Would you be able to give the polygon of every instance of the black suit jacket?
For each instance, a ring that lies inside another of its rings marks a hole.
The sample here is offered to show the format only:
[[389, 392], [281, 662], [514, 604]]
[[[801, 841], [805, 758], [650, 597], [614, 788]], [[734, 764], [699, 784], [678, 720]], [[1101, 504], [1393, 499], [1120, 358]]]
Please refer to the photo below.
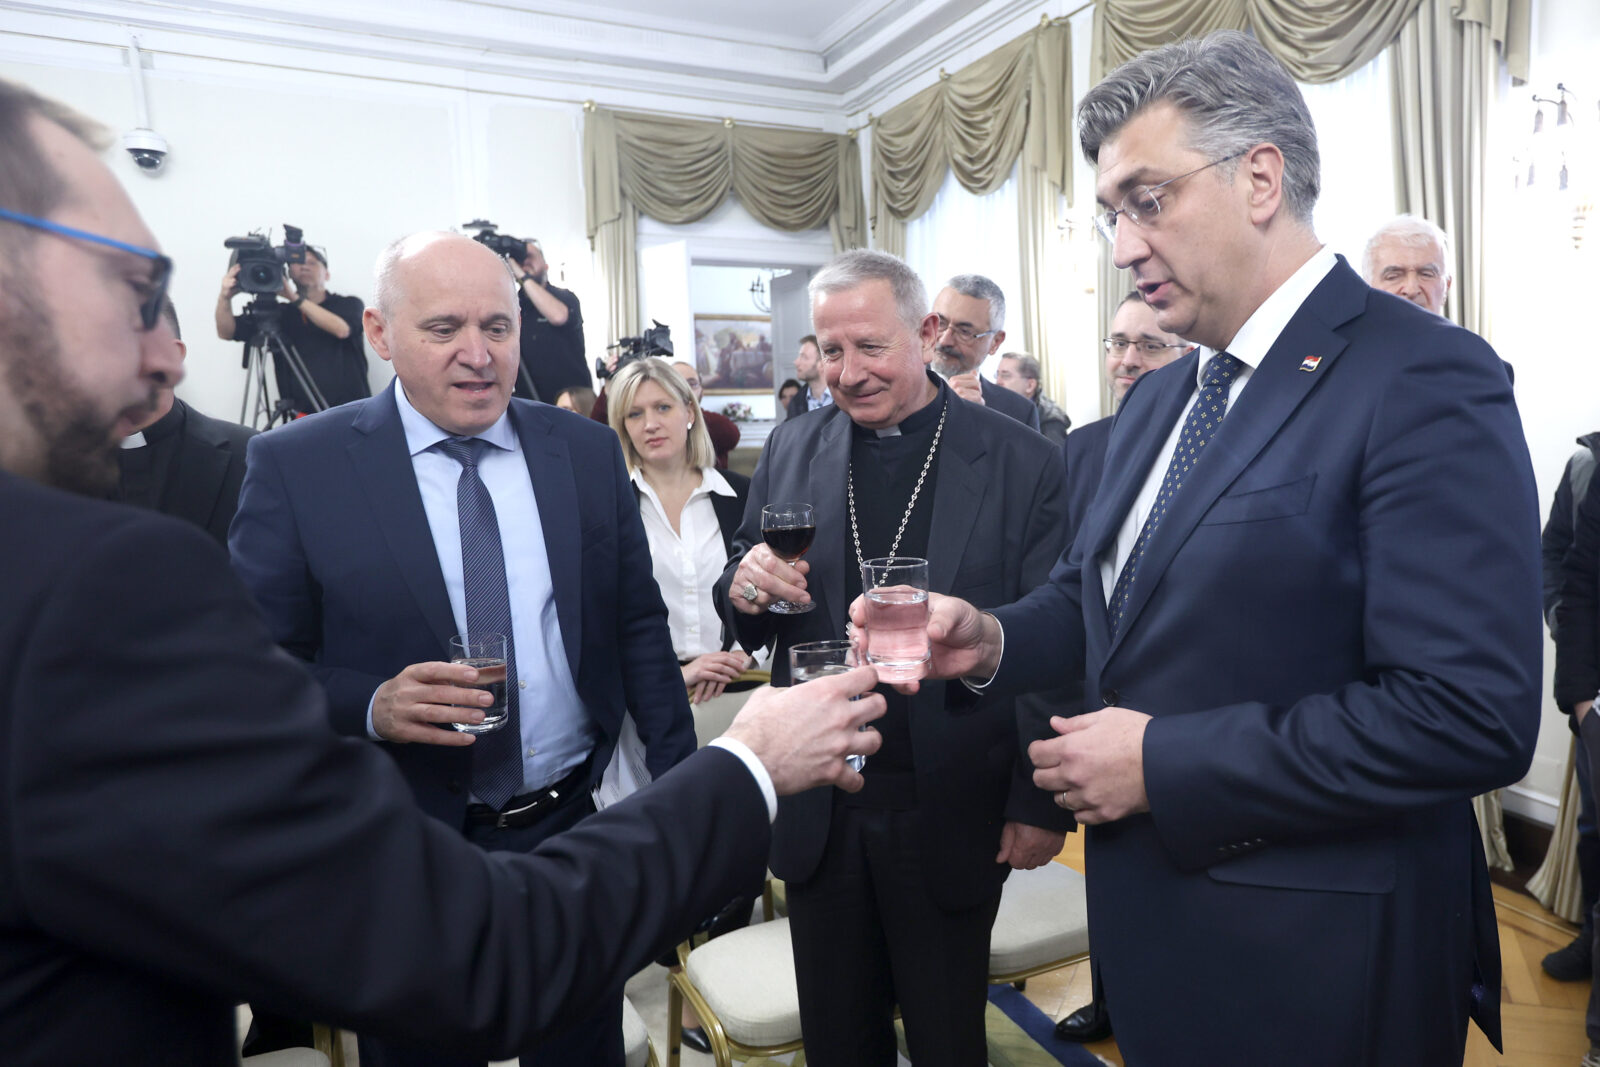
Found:
[[[841, 409], [832, 407], [778, 426], [769, 437], [751, 484], [749, 500], [730, 563], [717, 586], [717, 604], [745, 648], [758, 648], [775, 638], [773, 684], [788, 685], [788, 649], [794, 643], [845, 636], [844, 566], [854, 567], [845, 490], [853, 424]], [[950, 403], [934, 486], [932, 524], [929, 536], [930, 588], [986, 606], [1005, 603], [1043, 581], [1064, 545], [1063, 498], [1059, 452], [1045, 438], [982, 406], [965, 402], [940, 384]], [[927, 684], [912, 700], [910, 722], [919, 805], [925, 814], [924, 871], [934, 900], [951, 909], [975, 906], [994, 890], [1009, 868], [994, 862], [1004, 820], [1064, 830], [1069, 820], [1033, 783], [1025, 745], [1050, 731], [1045, 723], [1018, 724], [1013, 700], [978, 698], [958, 682]], [[818, 530], [808, 556], [814, 611], [798, 615], [741, 615], [727, 602], [733, 575], [745, 553], [761, 539], [760, 508], [776, 500], [806, 500], [813, 505]], [[812, 873], [825, 847], [832, 801], [831, 790], [819, 789], [781, 800], [770, 866], [784, 879], [802, 880]]]
[[979, 375], [981, 392], [986, 405], [1022, 423], [1037, 432], [1040, 428], [1040, 420], [1037, 405], [1019, 394], [1004, 388]]
[[1099, 565], [1196, 386], [1196, 353], [1140, 378], [1122, 402], [1108, 445], [1104, 477], [1068, 558], [1030, 598], [997, 611], [1007, 642], [996, 687], [1047, 685], [1084, 668], [1091, 711], [1111, 703], [1152, 714], [1141, 745], [1150, 810], [1088, 831], [1090, 929], [1121, 1046], [1131, 1062], [1458, 1063], [1469, 1012], [1498, 1044], [1500, 957], [1484, 854], [1468, 800], [1525, 774], [1538, 730], [1541, 659], [1537, 500], [1523, 432], [1505, 369], [1481, 338], [1362, 282], [1341, 260], [1300, 307], [1247, 382], [1148, 544], [1122, 628], [1112, 637]]
[[[391, 386], [378, 396], [328, 411], [256, 438], [230, 542], [235, 567], [260, 604], [276, 639], [305, 662], [327, 691], [334, 729], [365, 738], [367, 709], [376, 687], [411, 663], [442, 659], [455, 624]], [[548, 405], [513, 399], [510, 411], [537, 498], [565, 652], [579, 696], [600, 731], [591, 770], [596, 783], [610, 760], [625, 709], [634, 717], [652, 775], [658, 777], [696, 748], [691, 716], [660, 596], [652, 576], [648, 546], [616, 436], [604, 425]], [[380, 742], [409, 779], [423, 809], [459, 829], [468, 799], [471, 759], [467, 748]]]
[[245, 471], [247, 443], [256, 431], [244, 426], [207, 416], [176, 398], [173, 405], [181, 410], [182, 421], [165, 484], [155, 487], [160, 512], [184, 519], [206, 530], [221, 545], [226, 546], [229, 526], [235, 510]]
[[543, 1033], [597, 1009], [624, 979], [761, 875], [770, 838], [760, 789], [732, 755], [710, 748], [644, 790], [525, 854], [486, 854], [417, 811], [409, 788], [386, 757], [330, 731], [322, 689], [277, 645], [217, 546], [191, 525], [146, 511], [72, 496], [0, 473], [0, 579], [7, 591], [0, 626], [0, 726], [6, 738], [0, 780], [0, 1054], [7, 1066], [237, 1064], [233, 1005], [244, 1000], [282, 1012], [490, 1059], [513, 1055]]

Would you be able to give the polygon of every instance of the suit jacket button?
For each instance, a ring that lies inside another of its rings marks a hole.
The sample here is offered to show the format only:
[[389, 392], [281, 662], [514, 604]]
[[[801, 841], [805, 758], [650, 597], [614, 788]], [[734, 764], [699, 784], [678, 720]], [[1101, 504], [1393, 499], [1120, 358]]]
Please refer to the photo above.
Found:
[[1101, 695], [1103, 705], [1108, 706], [1120, 706], [1121, 702], [1120, 692], [1113, 687], [1104, 691]]

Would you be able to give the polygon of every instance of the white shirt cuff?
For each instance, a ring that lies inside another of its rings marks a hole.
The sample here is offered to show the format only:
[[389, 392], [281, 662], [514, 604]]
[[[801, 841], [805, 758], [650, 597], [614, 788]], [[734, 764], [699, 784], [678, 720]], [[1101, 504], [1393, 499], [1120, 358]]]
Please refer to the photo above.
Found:
[[377, 691], [375, 690], [372, 698], [369, 699], [369, 703], [366, 715], [366, 730], [370, 739], [376, 741], [384, 740], [375, 729], [373, 713]]
[[965, 676], [959, 680], [971, 691], [975, 693], [982, 693], [993, 681], [998, 672], [999, 666], [1003, 661], [1005, 640], [1003, 626], [991, 613], [984, 612], [995, 619], [996, 625], [1000, 633], [1000, 652], [995, 671], [987, 678], [980, 681], [971, 676]]
[[741, 741], [723, 736], [711, 740], [706, 747], [718, 747], [730, 752], [741, 760], [755, 779], [762, 792], [767, 808], [769, 823], [775, 821], [777, 813], [777, 796], [770, 774], [751, 749]]

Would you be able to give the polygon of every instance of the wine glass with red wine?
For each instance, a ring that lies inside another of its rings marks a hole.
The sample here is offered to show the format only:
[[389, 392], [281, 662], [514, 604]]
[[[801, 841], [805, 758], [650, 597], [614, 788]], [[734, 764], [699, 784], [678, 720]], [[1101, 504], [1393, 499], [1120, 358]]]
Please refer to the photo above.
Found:
[[[792, 564], [798, 561], [810, 547], [816, 534], [812, 505], [805, 503], [781, 503], [765, 505], [762, 512], [762, 532], [765, 543], [781, 559]], [[775, 613], [792, 614], [808, 612], [814, 608], [814, 601], [804, 604], [778, 600], [769, 605], [768, 610]]]

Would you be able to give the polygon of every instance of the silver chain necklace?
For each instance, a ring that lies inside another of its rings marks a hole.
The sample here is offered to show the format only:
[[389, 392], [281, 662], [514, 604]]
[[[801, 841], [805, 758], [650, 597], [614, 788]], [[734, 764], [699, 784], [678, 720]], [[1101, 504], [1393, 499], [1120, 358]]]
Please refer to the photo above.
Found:
[[[947, 398], [939, 420], [929, 451], [912, 492], [905, 512], [900, 522], [888, 555], [895, 556], [906, 527], [937, 451], [949, 406]], [[853, 487], [853, 455], [847, 468], [848, 503], [853, 541], [859, 567], [865, 563], [861, 549]]]

